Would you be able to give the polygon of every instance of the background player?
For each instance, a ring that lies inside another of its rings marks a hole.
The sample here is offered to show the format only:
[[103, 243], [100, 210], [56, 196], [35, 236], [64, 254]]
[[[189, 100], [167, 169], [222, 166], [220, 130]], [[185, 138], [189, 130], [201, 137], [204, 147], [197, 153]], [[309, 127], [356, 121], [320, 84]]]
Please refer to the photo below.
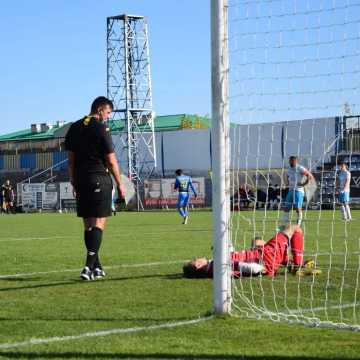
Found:
[[5, 184], [2, 185], [2, 201], [3, 201], [2, 205], [3, 211], [5, 211], [7, 214], [14, 213], [14, 202], [15, 196], [13, 188], [10, 182], [10, 180], [6, 180]]
[[112, 174], [117, 187], [119, 197], [125, 196], [120, 176], [120, 170], [116, 158], [112, 141], [105, 122], [110, 118], [113, 108], [112, 102], [105, 97], [98, 97], [93, 101], [90, 114], [72, 124], [66, 136], [65, 145], [69, 155], [69, 165], [70, 181], [76, 191], [77, 215], [83, 218], [84, 230], [84, 238], [87, 251], [86, 264], [80, 275], [82, 279], [87, 280], [104, 277], [105, 273], [102, 268], [98, 255], [106, 222], [106, 217], [111, 216], [112, 189], [113, 185], [110, 173]]
[[196, 191], [194, 188], [191, 177], [183, 174], [183, 170], [179, 169], [174, 172], [177, 176], [175, 180], [174, 190], [179, 192], [177, 206], [178, 210], [180, 214], [183, 218], [183, 224], [186, 225], [188, 220], [188, 209], [189, 195], [190, 187], [193, 192], [196, 199], [197, 195]]
[[342, 220], [346, 221], [350, 221], [352, 220], [351, 213], [349, 205], [350, 195], [350, 188], [351, 174], [346, 163], [341, 163], [340, 166], [340, 170], [338, 178], [339, 178], [339, 191], [338, 200], [341, 205]]
[[[301, 229], [298, 225], [290, 225], [280, 232], [276, 233], [274, 237], [267, 242], [261, 239], [255, 239], [252, 248], [247, 250], [237, 251], [231, 253], [232, 270], [232, 276], [256, 276], [261, 274], [271, 276], [275, 276], [281, 265], [291, 265], [292, 272], [299, 275], [318, 274], [319, 270], [314, 269], [314, 262], [310, 261], [303, 263], [304, 239], [303, 233]], [[204, 277], [213, 277], [213, 261], [205, 258], [197, 258], [183, 265], [183, 272], [185, 277], [193, 278]], [[286, 254], [290, 243], [292, 258], [291, 263]]]
[[297, 216], [297, 225], [301, 225], [303, 216], [302, 212], [302, 208], [304, 199], [304, 187], [311, 181], [315, 182], [314, 176], [311, 173], [311, 172], [304, 167], [298, 164], [298, 160], [296, 156], [290, 156], [289, 161], [289, 167], [286, 174], [285, 181], [285, 186], [287, 183], [289, 190], [285, 200], [284, 209], [283, 221], [285, 225], [289, 223], [289, 215], [291, 208], [295, 209]]

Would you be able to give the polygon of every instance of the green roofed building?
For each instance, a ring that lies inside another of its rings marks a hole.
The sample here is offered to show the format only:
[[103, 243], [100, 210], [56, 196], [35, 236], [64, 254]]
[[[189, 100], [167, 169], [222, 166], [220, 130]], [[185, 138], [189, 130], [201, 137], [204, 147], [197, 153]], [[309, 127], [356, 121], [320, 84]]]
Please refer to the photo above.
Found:
[[[45, 123], [39, 124], [32, 124], [27, 129], [18, 131], [0, 136], [0, 171], [4, 172], [9, 171], [36, 171], [49, 168], [56, 164], [63, 163], [58, 170], [64, 170], [68, 166], [64, 160], [68, 157], [64, 148], [64, 139], [69, 127], [72, 123], [58, 122], [56, 124], [50, 125]], [[155, 132], [164, 132], [188, 129], [207, 129], [211, 127], [211, 122], [209, 118], [196, 115], [181, 114], [171, 115], [157, 116], [155, 119]], [[113, 134], [125, 132], [125, 124], [123, 120], [110, 120], [109, 125], [110, 129]]]
[[[0, 136], [0, 143], [9, 142], [19, 142], [32, 140], [33, 141], [41, 141], [59, 138], [64, 138], [65, 135], [71, 123], [58, 122], [54, 125], [42, 124], [34, 124], [27, 129], [18, 131]], [[211, 120], [207, 117], [201, 117], [197, 115], [178, 114], [176, 115], [171, 115], [157, 116], [155, 119], [155, 131], [168, 131], [186, 129], [205, 129], [211, 127]], [[109, 123], [110, 130], [113, 132], [123, 132], [125, 125], [123, 120], [110, 120]], [[4, 147], [0, 145], [0, 151], [5, 150]]]
[[[205, 129], [211, 127], [211, 120], [207, 117], [201, 117], [197, 115], [179, 114], [174, 115], [169, 115], [157, 116], [155, 119], [155, 132], [164, 131], [169, 131], [185, 129]], [[109, 126], [112, 132], [120, 132], [124, 131], [124, 125], [125, 125], [123, 120], [114, 120], [109, 122]]]

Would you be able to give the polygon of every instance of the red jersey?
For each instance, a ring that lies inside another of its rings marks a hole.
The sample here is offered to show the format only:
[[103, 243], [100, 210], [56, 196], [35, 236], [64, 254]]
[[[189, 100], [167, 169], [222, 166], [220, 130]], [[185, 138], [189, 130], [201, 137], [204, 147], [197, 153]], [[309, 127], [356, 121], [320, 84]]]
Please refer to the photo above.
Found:
[[265, 267], [266, 274], [270, 276], [274, 276], [282, 263], [283, 263], [287, 257], [287, 251], [289, 240], [287, 236], [283, 233], [279, 232], [271, 239], [264, 245], [262, 253], [262, 262]]

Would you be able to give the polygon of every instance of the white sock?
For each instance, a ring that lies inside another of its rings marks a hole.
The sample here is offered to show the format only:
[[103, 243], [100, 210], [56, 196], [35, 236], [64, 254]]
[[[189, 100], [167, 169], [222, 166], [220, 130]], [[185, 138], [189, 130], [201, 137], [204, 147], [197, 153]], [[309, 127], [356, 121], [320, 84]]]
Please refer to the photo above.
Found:
[[283, 217], [283, 222], [285, 225], [289, 223], [289, 217], [290, 213], [288, 212], [284, 212]]
[[351, 214], [350, 208], [348, 204], [346, 204], [345, 207], [347, 218], [347, 220], [351, 220], [352, 219]]
[[346, 209], [344, 205], [341, 205], [342, 220], [347, 220], [347, 213]]
[[297, 215], [297, 225], [301, 226], [302, 221], [303, 217], [302, 211], [301, 213], [300, 211]]

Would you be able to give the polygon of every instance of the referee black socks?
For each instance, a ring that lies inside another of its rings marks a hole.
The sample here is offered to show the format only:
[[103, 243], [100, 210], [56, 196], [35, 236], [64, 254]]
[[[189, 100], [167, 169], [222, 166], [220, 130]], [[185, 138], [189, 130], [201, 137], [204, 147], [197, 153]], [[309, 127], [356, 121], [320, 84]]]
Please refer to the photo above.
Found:
[[84, 235], [85, 243], [87, 250], [86, 266], [90, 268], [92, 270], [96, 267], [101, 267], [98, 256], [99, 249], [101, 244], [103, 231], [99, 228], [98, 227], [94, 227], [90, 229], [92, 230], [85, 230]]

